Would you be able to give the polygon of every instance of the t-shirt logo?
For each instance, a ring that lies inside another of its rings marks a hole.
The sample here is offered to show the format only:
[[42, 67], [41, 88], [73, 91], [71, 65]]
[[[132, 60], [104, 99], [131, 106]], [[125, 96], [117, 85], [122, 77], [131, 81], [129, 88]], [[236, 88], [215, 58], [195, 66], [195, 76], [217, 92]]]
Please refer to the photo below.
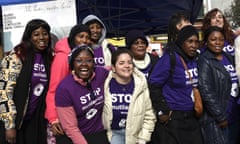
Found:
[[93, 108], [89, 110], [86, 114], [86, 119], [91, 119], [96, 115], [97, 111], [97, 109]]
[[42, 93], [44, 89], [44, 85], [40, 83], [38, 84], [34, 87], [34, 88], [33, 92], [35, 96], [41, 96]]
[[122, 126], [122, 128], [126, 127], [126, 119], [121, 119], [119, 123], [119, 127], [121, 128]]

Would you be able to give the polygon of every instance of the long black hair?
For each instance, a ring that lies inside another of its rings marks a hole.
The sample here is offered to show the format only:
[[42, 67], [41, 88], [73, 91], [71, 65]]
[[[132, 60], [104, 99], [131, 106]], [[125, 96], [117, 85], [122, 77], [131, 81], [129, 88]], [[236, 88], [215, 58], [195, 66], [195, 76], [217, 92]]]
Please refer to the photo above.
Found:
[[168, 43], [174, 43], [176, 41], [177, 37], [177, 35], [179, 31], [176, 26], [178, 26], [176, 25], [182, 21], [182, 20], [186, 21], [190, 21], [189, 15], [185, 12], [184, 11], [180, 11], [176, 13], [171, 16], [168, 23]]
[[52, 53], [51, 40], [51, 36], [50, 31], [51, 29], [48, 23], [45, 21], [41, 19], [32, 19], [32, 20], [28, 22], [23, 33], [23, 35], [20, 44], [14, 47], [14, 51], [15, 50], [17, 55], [23, 60], [25, 60], [26, 56], [32, 52], [35, 48], [34, 44], [31, 42], [31, 38], [33, 31], [41, 27], [47, 30], [48, 36], [49, 34], [49, 38], [48, 47], [42, 52], [46, 54], [52, 59]]

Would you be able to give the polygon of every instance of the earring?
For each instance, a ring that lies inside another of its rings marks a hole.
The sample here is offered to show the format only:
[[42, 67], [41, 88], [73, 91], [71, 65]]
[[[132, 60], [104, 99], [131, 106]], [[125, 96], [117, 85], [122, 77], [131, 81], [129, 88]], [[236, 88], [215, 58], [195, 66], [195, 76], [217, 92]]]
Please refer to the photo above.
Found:
[[74, 74], [75, 74], [75, 70], [72, 70], [71, 73]]

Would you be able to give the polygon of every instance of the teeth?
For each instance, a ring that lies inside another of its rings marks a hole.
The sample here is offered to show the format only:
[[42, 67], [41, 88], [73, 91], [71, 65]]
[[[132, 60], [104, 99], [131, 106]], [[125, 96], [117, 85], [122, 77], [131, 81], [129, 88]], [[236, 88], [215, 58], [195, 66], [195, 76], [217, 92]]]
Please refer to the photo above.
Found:
[[46, 44], [43, 42], [39, 42], [39, 46], [40, 45], [44, 46]]
[[88, 71], [88, 69], [80, 69], [80, 71]]

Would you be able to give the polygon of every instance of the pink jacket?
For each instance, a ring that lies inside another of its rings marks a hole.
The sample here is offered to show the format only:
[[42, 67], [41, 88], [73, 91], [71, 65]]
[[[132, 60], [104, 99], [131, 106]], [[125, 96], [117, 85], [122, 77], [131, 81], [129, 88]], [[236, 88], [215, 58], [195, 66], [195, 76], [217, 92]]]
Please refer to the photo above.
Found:
[[58, 121], [58, 116], [56, 111], [55, 100], [55, 95], [56, 89], [61, 80], [70, 72], [70, 70], [68, 62], [68, 54], [69, 54], [71, 50], [68, 43], [67, 38], [63, 38], [56, 43], [55, 48], [55, 55], [52, 63], [51, 70], [50, 80], [49, 89], [47, 93], [46, 100], [46, 106], [45, 117], [49, 122], [50, 123]]

